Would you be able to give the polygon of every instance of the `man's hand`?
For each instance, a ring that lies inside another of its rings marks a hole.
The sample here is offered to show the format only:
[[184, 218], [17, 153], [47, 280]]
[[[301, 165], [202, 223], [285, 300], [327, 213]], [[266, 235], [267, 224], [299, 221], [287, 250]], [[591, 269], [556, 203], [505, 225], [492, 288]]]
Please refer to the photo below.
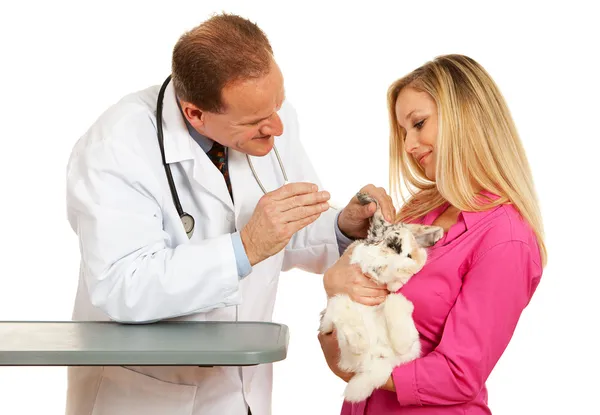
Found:
[[359, 266], [355, 264], [350, 264], [350, 259], [352, 248], [349, 248], [342, 256], [339, 260], [326, 271], [323, 278], [324, 287], [328, 297], [331, 297], [337, 294], [346, 294], [354, 301], [365, 305], [372, 306], [381, 304], [386, 298], [389, 293], [386, 286], [378, 285], [371, 279], [363, 274]]
[[328, 201], [330, 197], [329, 193], [325, 191], [318, 192], [317, 185], [310, 183], [291, 183], [263, 196], [259, 201], [250, 220], [240, 232], [241, 239], [250, 263], [252, 266], [277, 253], [284, 248], [295, 233], [315, 221], [321, 214], [329, 209]]
[[[338, 225], [340, 230], [349, 237], [356, 239], [361, 239], [366, 237], [369, 226], [369, 220], [376, 211], [376, 204], [361, 205], [355, 195], [341, 212], [338, 218]], [[360, 192], [367, 193], [377, 201], [381, 207], [384, 218], [389, 222], [394, 222], [396, 212], [391, 198], [383, 188], [378, 188], [371, 184], [361, 188]]]

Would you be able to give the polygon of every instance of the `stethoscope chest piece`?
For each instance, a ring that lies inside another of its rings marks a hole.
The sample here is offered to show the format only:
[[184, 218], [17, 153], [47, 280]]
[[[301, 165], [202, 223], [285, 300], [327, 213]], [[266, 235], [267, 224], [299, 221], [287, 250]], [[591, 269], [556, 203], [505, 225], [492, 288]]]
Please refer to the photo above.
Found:
[[189, 239], [191, 239], [192, 235], [193, 235], [195, 226], [195, 222], [194, 218], [190, 215], [186, 213], [183, 213], [180, 218], [184, 227], [184, 229]]

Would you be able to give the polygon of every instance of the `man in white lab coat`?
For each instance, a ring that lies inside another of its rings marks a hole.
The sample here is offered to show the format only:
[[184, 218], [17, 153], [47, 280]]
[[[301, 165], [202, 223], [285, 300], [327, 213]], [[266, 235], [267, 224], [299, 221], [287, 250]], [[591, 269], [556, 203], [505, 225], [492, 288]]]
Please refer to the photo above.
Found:
[[[140, 323], [171, 319], [199, 321], [210, 320], [240, 320], [271, 321], [279, 273], [295, 267], [314, 273], [324, 273], [353, 238], [363, 237], [375, 205], [361, 206], [355, 198], [339, 213], [329, 208], [327, 191], [318, 190], [319, 181], [300, 142], [295, 111], [285, 99], [283, 78], [266, 37], [256, 25], [235, 15], [217, 15], [182, 36], [174, 48], [171, 80], [165, 84], [160, 123], [156, 118], [160, 85], [128, 95], [105, 111], [76, 144], [69, 161], [67, 175], [67, 202], [69, 222], [80, 240], [81, 262], [78, 290], [73, 315], [73, 320], [109, 320]], [[67, 415], [168, 414], [204, 415], [271, 414], [272, 365], [261, 365], [253, 367], [69, 367]], [[386, 292], [357, 272], [357, 294], [373, 298], [374, 302]], [[389, 219], [393, 214], [392, 202], [383, 189], [368, 185], [362, 189], [377, 197]], [[172, 182], [183, 211], [195, 219], [193, 232], [176, 207], [162, 159], [171, 168]], [[164, 157], [157, 140], [157, 128], [163, 131]]]

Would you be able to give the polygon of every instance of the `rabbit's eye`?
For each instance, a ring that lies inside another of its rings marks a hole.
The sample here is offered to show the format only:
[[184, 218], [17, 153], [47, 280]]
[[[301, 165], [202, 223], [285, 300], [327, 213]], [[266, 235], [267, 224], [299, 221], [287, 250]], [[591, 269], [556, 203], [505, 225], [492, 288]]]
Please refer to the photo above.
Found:
[[412, 259], [412, 258], [411, 254], [407, 254], [407, 258]]

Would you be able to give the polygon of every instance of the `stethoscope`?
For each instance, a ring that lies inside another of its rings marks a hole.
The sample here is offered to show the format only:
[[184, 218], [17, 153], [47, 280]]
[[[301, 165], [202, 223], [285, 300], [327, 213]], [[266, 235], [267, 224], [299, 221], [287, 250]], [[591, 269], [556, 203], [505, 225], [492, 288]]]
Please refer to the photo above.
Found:
[[[171, 79], [171, 75], [169, 75], [162, 85], [157, 98], [157, 112], [156, 116], [157, 122], [157, 131], [158, 141], [161, 153], [163, 164], [174, 203], [183, 225], [188, 238], [192, 237], [195, 227], [195, 220], [193, 216], [183, 211], [178, 194], [176, 189], [171, 171], [170, 166], [166, 161], [164, 146], [162, 119], [162, 113], [164, 93], [167, 86]], [[254, 168], [251, 160], [248, 154], [246, 154], [246, 159], [255, 179], [260, 187], [263, 193], [267, 193]], [[281, 170], [284, 178], [284, 183], [288, 183], [288, 178], [280, 156], [275, 145], [274, 150]]]

